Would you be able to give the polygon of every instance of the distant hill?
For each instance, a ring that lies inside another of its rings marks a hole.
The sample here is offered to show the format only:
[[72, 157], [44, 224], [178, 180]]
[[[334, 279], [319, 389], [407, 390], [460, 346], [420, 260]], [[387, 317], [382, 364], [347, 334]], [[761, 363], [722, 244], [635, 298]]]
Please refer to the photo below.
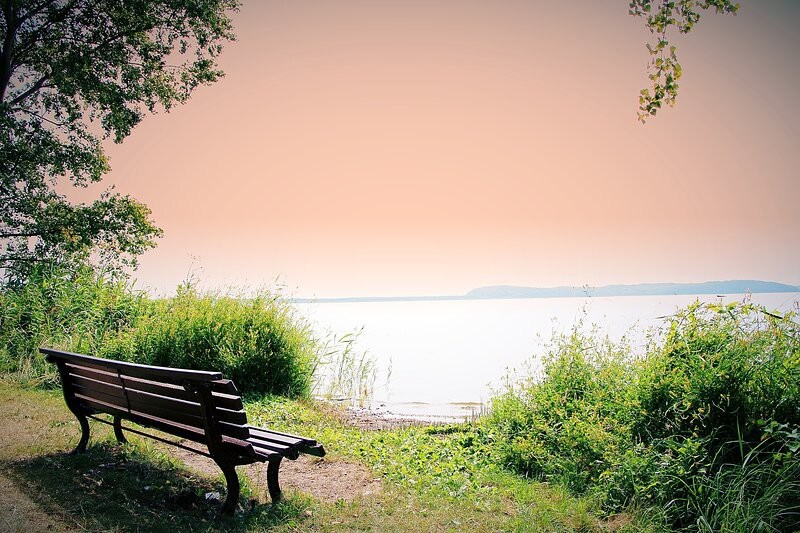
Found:
[[499, 285], [476, 288], [463, 295], [437, 296], [350, 297], [334, 298], [294, 298], [292, 302], [301, 303], [389, 302], [394, 301], [426, 301], [539, 298], [572, 297], [650, 296], [673, 295], [730, 294], [759, 293], [800, 292], [800, 287], [774, 282], [754, 280], [731, 280], [727, 281], [712, 281], [700, 283], [651, 283], [627, 285], [610, 285], [599, 287], [570, 287], [566, 286], [543, 288]]
[[512, 286], [491, 286], [474, 289], [468, 292], [465, 296], [469, 299], [547, 298], [552, 297], [581, 297], [592, 296], [597, 297], [620, 296], [667, 295], [733, 294], [752, 293], [800, 292], [800, 287], [774, 282], [754, 280], [731, 280], [727, 281], [712, 281], [700, 283], [651, 283], [628, 285], [610, 285], [598, 287], [569, 287], [565, 286], [548, 288], [539, 288]]

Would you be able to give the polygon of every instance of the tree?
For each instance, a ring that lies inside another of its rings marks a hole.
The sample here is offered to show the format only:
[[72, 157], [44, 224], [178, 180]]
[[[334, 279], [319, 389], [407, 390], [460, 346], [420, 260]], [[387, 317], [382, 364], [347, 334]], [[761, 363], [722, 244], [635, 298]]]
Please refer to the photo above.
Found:
[[648, 76], [651, 81], [651, 87], [641, 90], [639, 100], [639, 120], [643, 122], [650, 116], [655, 116], [658, 110], [665, 104], [673, 106], [677, 96], [678, 82], [682, 74], [681, 65], [677, 62], [676, 47], [669, 44], [667, 33], [674, 26], [680, 33], [687, 34], [701, 18], [701, 10], [713, 9], [718, 13], [727, 13], [736, 14], [740, 6], [728, 0], [631, 0], [629, 4], [629, 15], [646, 18], [646, 26], [656, 38], [656, 43], [646, 45], [651, 58], [648, 64]]
[[237, 0], [0, 0], [0, 241], [0, 265], [5, 281], [24, 278], [32, 265], [44, 262], [68, 263], [90, 259], [113, 270], [136, 265], [136, 257], [149, 248], [162, 232], [150, 218], [151, 212], [144, 204], [108, 189], [92, 204], [75, 204], [61, 191], [99, 181], [110, 169], [101, 141], [109, 137], [119, 144], [146, 115], [186, 101], [196, 87], [217, 81], [223, 74], [216, 63], [224, 42], [234, 39], [229, 13], [237, 9]]

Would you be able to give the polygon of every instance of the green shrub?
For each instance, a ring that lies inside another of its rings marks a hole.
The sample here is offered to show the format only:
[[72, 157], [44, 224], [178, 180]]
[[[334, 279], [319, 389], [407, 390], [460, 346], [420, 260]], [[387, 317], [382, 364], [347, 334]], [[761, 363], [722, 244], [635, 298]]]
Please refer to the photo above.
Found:
[[[642, 491], [640, 497], [669, 504], [665, 508], [667, 520], [676, 527], [702, 526], [703, 522], [729, 525], [746, 517], [730, 513], [738, 506], [745, 505], [752, 509], [763, 507], [763, 513], [755, 513], [754, 517], [780, 528], [785, 523], [800, 525], [799, 514], [776, 513], [783, 518], [771, 518], [771, 505], [800, 500], [797, 483], [787, 484], [782, 481], [787, 472], [796, 472], [799, 464], [791, 449], [795, 444], [786, 444], [772, 428], [800, 428], [800, 330], [792, 315], [781, 317], [749, 304], [719, 305], [696, 304], [677, 314], [672, 321], [663, 344], [649, 354], [641, 368], [637, 392], [640, 409], [632, 426], [632, 439], [645, 444], [659, 459], [660, 467], [653, 472], [650, 491]], [[789, 456], [776, 463], [775, 457], [783, 457], [786, 452]], [[666, 494], [655, 498], [654, 491]]]
[[608, 514], [629, 509], [651, 509], [668, 527], [710, 531], [795, 530], [800, 526], [800, 338], [800, 327], [792, 313], [782, 317], [749, 304], [720, 305], [696, 304], [674, 315], [661, 341], [652, 343], [644, 354], [635, 357], [628, 348], [582, 333], [578, 327], [571, 336], [558, 338], [544, 360], [543, 372], [509, 388], [493, 401], [492, 412], [485, 422], [485, 432], [493, 435], [492, 454], [497, 462], [523, 475], [562, 483], [573, 492], [594, 494]]
[[55, 385], [58, 381], [54, 366], [47, 363], [37, 350], [41, 345], [70, 351], [157, 365], [221, 371], [227, 377], [233, 379], [243, 392], [270, 393], [293, 396], [309, 395], [317, 364], [319, 347], [306, 323], [295, 315], [290, 305], [278, 296], [264, 293], [249, 299], [196, 293], [190, 284], [180, 287], [175, 298], [151, 299], [123, 280], [113, 280], [88, 267], [71, 272], [49, 268], [37, 272], [22, 286], [0, 290], [0, 372], [21, 382], [33, 385]]
[[304, 396], [309, 394], [317, 359], [317, 346], [310, 329], [294, 312], [290, 305], [277, 296], [265, 293], [249, 299], [198, 293], [192, 286], [182, 286], [175, 297], [152, 302], [133, 328], [123, 331], [99, 350], [100, 356], [154, 365], [220, 371], [244, 392], [267, 393], [294, 396]]
[[782, 318], [749, 305], [734, 304], [725, 306], [696, 304], [677, 314], [672, 321], [663, 346], [650, 353], [642, 370], [638, 392], [641, 411], [634, 428], [635, 436], [645, 441], [677, 436], [711, 439], [711, 444], [716, 448], [727, 442], [743, 440], [751, 445], [759, 443], [765, 419], [800, 426], [800, 329], [791, 316]]
[[632, 375], [630, 363], [625, 360], [625, 348], [576, 329], [571, 335], [557, 338], [548, 354], [544, 357], [542, 374], [510, 387], [507, 392], [493, 400], [491, 413], [486, 422], [494, 430], [497, 456], [502, 464], [529, 477], [561, 483], [581, 494], [598, 482], [602, 473], [610, 468], [629, 445], [627, 422], [631, 408], [629, 392]]

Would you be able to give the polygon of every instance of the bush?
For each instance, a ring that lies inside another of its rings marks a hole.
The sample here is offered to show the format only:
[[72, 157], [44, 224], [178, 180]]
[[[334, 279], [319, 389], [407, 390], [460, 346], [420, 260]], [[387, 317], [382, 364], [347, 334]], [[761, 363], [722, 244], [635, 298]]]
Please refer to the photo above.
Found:
[[735, 305], [723, 306], [695, 305], [677, 315], [671, 324], [663, 346], [650, 354], [642, 371], [638, 392], [641, 411], [633, 433], [645, 442], [673, 436], [709, 438], [715, 448], [726, 442], [742, 440], [751, 444], [758, 444], [765, 419], [800, 426], [800, 338], [797, 325], [790, 317], [782, 318], [749, 305]]
[[249, 299], [201, 294], [190, 286], [182, 286], [175, 297], [152, 302], [137, 322], [136, 327], [123, 331], [99, 350], [100, 356], [154, 365], [220, 371], [228, 378], [232, 379], [242, 391], [304, 397], [309, 394], [317, 359], [317, 345], [308, 326], [294, 314], [293, 309], [279, 297], [265, 293]]
[[593, 493], [609, 514], [632, 508], [653, 508], [670, 527], [710, 530], [796, 530], [800, 525], [800, 331], [794, 315], [780, 316], [749, 304], [719, 305], [696, 304], [674, 315], [661, 342], [652, 343], [644, 355], [636, 357], [626, 348], [575, 330], [571, 336], [558, 338], [544, 360], [543, 372], [509, 388], [493, 401], [492, 412], [485, 423], [487, 433], [494, 435], [492, 455], [503, 465], [527, 476], [559, 482], [578, 494]]
[[200, 294], [189, 285], [180, 287], [175, 297], [155, 300], [133, 289], [127, 282], [108, 278], [88, 267], [70, 272], [49, 268], [38, 271], [22, 286], [0, 290], [0, 372], [26, 384], [54, 386], [59, 382], [54, 366], [47, 363], [37, 350], [41, 345], [82, 353], [156, 365], [220, 371], [227, 377], [233, 379], [243, 392], [270, 393], [293, 396], [309, 395], [320, 347], [312, 336], [309, 328], [280, 297], [266, 293], [250, 299]]
[[602, 473], [608, 470], [629, 444], [627, 422], [630, 410], [629, 383], [633, 376], [624, 347], [612, 343], [607, 339], [599, 340], [576, 329], [570, 335], [557, 338], [544, 359], [542, 374], [510, 387], [506, 393], [494, 399], [487, 423], [494, 430], [498, 460], [508, 467], [529, 477], [562, 483], [575, 492], [582, 493], [597, 483]]
[[[631, 438], [644, 444], [659, 458], [660, 468], [655, 472], [653, 489], [669, 495], [666, 515], [672, 525], [682, 527], [704, 522], [729, 523], [719, 517], [732, 516], [730, 511], [741, 505], [764, 509], [755, 517], [774, 528], [787, 523], [800, 525], [797, 514], [771, 513], [772, 503], [800, 502], [799, 485], [782, 483], [787, 472], [798, 471], [798, 459], [790, 449], [784, 461], [787, 446], [794, 447], [770, 428], [800, 428], [800, 330], [792, 315], [781, 317], [749, 304], [719, 305], [695, 305], [677, 314], [671, 323], [663, 345], [649, 353], [642, 367], [637, 391], [639, 407]], [[776, 498], [775, 487], [782, 487], [787, 491]]]

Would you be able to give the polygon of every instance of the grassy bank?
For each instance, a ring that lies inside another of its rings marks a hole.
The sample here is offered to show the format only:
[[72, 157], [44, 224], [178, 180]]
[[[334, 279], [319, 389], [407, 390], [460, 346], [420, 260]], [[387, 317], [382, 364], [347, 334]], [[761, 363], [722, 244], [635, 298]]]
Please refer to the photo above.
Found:
[[[371, 530], [382, 531], [516, 531], [639, 531], [647, 525], [623, 515], [604, 520], [596, 515], [597, 506], [589, 500], [570, 496], [565, 490], [520, 477], [481, 458], [480, 443], [470, 443], [470, 427], [410, 428], [376, 432], [344, 425], [336, 412], [309, 402], [269, 396], [246, 406], [250, 416], [260, 424], [313, 435], [326, 444], [328, 463], [365, 464], [382, 483], [382, 490], [350, 499], [332, 500], [288, 489], [283, 502], [273, 507], [264, 493], [263, 480], [240, 471], [245, 487], [235, 518], [215, 519], [219, 503], [205, 501], [204, 494], [224, 490], [221, 475], [201, 473], [177, 461], [168, 449], [130, 434], [131, 444], [119, 446], [106, 426], [92, 423], [93, 436], [87, 455], [69, 456], [80, 430], [57, 392], [25, 389], [6, 384], [0, 386], [0, 404], [14, 408], [0, 410], [0, 424], [11, 430], [0, 437], [0, 475], [8, 476], [40, 511], [60, 524], [56, 529], [186, 531], [230, 530], [235, 531], [307, 531]], [[17, 530], [26, 531], [26, 518], [10, 509], [4, 516], [17, 516]], [[285, 484], [291, 475], [283, 474]], [[5, 528], [14, 531], [14, 523]]]

